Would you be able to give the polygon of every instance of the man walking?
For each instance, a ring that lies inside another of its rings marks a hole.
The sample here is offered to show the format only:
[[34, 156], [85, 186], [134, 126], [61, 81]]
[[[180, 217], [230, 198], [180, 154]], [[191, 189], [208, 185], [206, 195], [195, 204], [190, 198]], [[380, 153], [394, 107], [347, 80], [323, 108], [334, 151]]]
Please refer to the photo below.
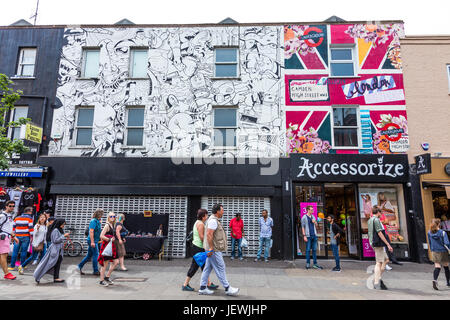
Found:
[[255, 261], [256, 262], [261, 260], [261, 256], [263, 245], [264, 247], [264, 261], [268, 263], [269, 249], [271, 246], [271, 240], [273, 224], [273, 219], [269, 217], [268, 216], [268, 212], [266, 209], [262, 210], [262, 217], [259, 218], [260, 236], [259, 247]]
[[237, 243], [238, 249], [238, 254], [239, 260], [243, 260], [242, 250], [241, 246], [242, 240], [243, 235], [244, 237], [244, 224], [242, 219], [241, 218], [241, 213], [236, 213], [234, 218], [231, 220], [229, 226], [231, 230], [231, 244], [232, 248], [231, 255], [231, 260], [234, 260], [235, 256], [235, 246]]
[[17, 277], [8, 271], [7, 260], [8, 255], [10, 250], [10, 243], [12, 238], [17, 244], [19, 242], [14, 235], [13, 228], [13, 217], [15, 205], [15, 201], [10, 200], [5, 203], [5, 210], [1, 212], [0, 217], [0, 263], [4, 273], [4, 278], [9, 280], [13, 280]]
[[88, 230], [88, 235], [86, 240], [88, 245], [88, 250], [87, 254], [83, 260], [82, 260], [78, 266], [79, 271], [81, 275], [85, 274], [82, 269], [86, 263], [92, 259], [93, 275], [100, 275], [98, 268], [98, 261], [97, 261], [99, 253], [99, 249], [98, 244], [100, 240], [100, 236], [102, 229], [100, 220], [105, 212], [101, 209], [97, 209], [94, 213], [90, 222]]
[[369, 241], [375, 252], [375, 257], [376, 263], [374, 273], [374, 289], [388, 290], [388, 289], [385, 285], [381, 279], [381, 277], [389, 260], [388, 256], [387, 256], [385, 247], [387, 247], [389, 251], [393, 252], [393, 249], [388, 242], [385, 230], [380, 220], [381, 214], [382, 214], [381, 210], [378, 206], [374, 206], [372, 210], [373, 216], [369, 219], [368, 224], [368, 231]]
[[33, 216], [32, 218], [33, 211], [33, 207], [25, 207], [23, 214], [19, 216], [14, 219], [13, 227], [13, 231], [17, 239], [19, 240], [14, 246], [9, 270], [14, 270], [17, 258], [20, 250], [20, 261], [21, 265], [24, 263], [27, 257], [27, 251], [29, 247], [30, 242], [31, 234], [34, 230], [33, 225]]
[[313, 206], [306, 206], [307, 213], [301, 218], [302, 231], [306, 245], [306, 269], [310, 269], [310, 252], [312, 249], [313, 259], [313, 269], [324, 269], [317, 264], [317, 252], [316, 254], [317, 246], [317, 231], [316, 227], [318, 226], [317, 222], [313, 214], [314, 210]]
[[339, 247], [339, 243], [341, 234], [343, 234], [343, 230], [334, 222], [334, 218], [335, 219], [333, 215], [328, 215], [327, 219], [330, 224], [330, 242], [333, 254], [335, 259], [336, 265], [332, 270], [334, 272], [340, 272], [341, 270], [340, 266]]
[[207, 288], [208, 280], [210, 274], [213, 269], [225, 289], [227, 295], [235, 296], [239, 293], [239, 288], [234, 288], [229, 285], [226, 276], [225, 264], [222, 252], [227, 250], [227, 243], [226, 234], [219, 220], [223, 217], [224, 210], [222, 204], [215, 204], [212, 209], [212, 214], [208, 219], [205, 225], [205, 234], [203, 242], [204, 249], [207, 253], [206, 263], [202, 273], [199, 294], [210, 295], [215, 292]]

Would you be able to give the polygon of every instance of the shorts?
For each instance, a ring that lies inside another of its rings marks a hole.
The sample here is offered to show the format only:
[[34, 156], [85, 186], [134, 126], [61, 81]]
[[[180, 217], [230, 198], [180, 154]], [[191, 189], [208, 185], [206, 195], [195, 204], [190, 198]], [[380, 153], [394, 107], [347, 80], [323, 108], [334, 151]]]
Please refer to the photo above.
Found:
[[385, 251], [385, 247], [376, 247], [374, 248], [375, 254], [375, 259], [377, 263], [384, 263], [384, 262], [389, 260], [389, 259], [386, 252]]
[[8, 236], [4, 239], [6, 240], [0, 240], [0, 254], [9, 254], [10, 250], [10, 237]]
[[447, 252], [431, 252], [432, 259], [431, 259], [434, 263], [438, 263], [441, 264], [441, 263], [445, 264], [449, 262], [449, 253]]

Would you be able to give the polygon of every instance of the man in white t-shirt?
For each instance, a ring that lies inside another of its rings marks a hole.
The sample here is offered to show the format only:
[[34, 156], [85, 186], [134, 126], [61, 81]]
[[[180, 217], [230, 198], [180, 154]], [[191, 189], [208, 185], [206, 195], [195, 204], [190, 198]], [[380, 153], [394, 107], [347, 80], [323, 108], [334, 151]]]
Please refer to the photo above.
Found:
[[10, 243], [12, 239], [18, 243], [19, 241], [15, 236], [13, 232], [13, 217], [15, 205], [14, 201], [11, 200], [6, 202], [5, 210], [0, 213], [0, 263], [4, 273], [4, 278], [10, 280], [14, 280], [16, 277], [8, 271], [7, 261], [7, 257], [9, 253], [10, 249]]

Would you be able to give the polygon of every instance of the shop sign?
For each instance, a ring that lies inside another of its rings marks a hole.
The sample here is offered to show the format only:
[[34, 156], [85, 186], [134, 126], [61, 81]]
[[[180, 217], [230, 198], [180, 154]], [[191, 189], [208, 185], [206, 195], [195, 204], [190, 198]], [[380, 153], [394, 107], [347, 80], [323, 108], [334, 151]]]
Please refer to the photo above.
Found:
[[406, 155], [367, 155], [361, 154], [357, 155], [347, 154], [343, 155], [325, 154], [318, 154], [310, 155], [296, 154], [291, 156], [291, 176], [294, 181], [301, 181], [348, 182], [352, 181], [357, 182], [406, 182], [408, 178], [408, 160]]
[[302, 102], [321, 101], [325, 101], [329, 100], [328, 86], [325, 81], [324, 84], [319, 81], [310, 79], [301, 80], [303, 79], [296, 79], [294, 80], [290, 80], [289, 83], [290, 100], [293, 102]]
[[427, 154], [419, 155], [415, 157], [416, 169], [416, 174], [419, 175], [424, 174], [428, 174], [432, 172], [431, 169], [431, 156], [428, 152]]
[[32, 170], [26, 171], [10, 169], [12, 171], [0, 171], [0, 177], [8, 177], [27, 178], [38, 178], [42, 177], [42, 170]]
[[445, 171], [449, 176], [450, 174], [450, 163], [447, 163], [445, 167]]
[[42, 143], [43, 129], [40, 127], [30, 123], [26, 123], [28, 124], [22, 126], [20, 139], [23, 139], [40, 144]]

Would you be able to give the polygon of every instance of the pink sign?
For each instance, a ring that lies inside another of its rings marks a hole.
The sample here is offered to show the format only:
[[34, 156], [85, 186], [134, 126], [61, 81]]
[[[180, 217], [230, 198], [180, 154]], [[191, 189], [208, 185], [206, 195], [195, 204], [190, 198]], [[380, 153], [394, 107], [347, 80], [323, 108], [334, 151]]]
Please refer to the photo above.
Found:
[[373, 249], [370, 244], [369, 239], [365, 237], [364, 236], [362, 240], [363, 250], [363, 256], [366, 257], [375, 257], [375, 253]]
[[316, 219], [318, 218], [317, 209], [317, 204], [316, 202], [310, 203], [305, 202], [301, 202], [300, 205], [300, 218], [302, 218], [307, 212], [306, 208], [309, 206], [312, 206], [313, 208], [313, 215], [315, 218]]

